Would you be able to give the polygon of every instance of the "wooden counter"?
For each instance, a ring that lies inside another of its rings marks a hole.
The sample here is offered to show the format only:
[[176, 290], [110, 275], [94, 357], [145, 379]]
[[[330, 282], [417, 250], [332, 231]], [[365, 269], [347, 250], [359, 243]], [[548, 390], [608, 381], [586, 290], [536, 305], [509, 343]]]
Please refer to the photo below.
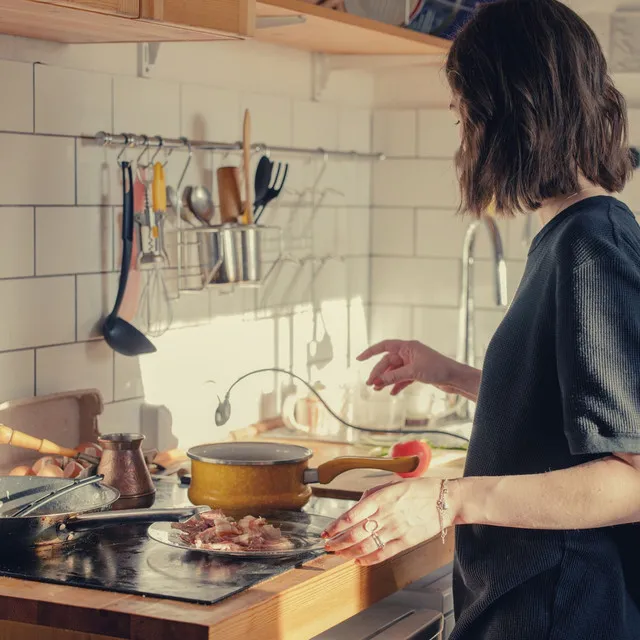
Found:
[[[450, 562], [453, 555], [453, 536], [448, 536], [445, 546], [437, 537], [374, 567], [358, 567], [352, 562], [328, 555], [317, 558], [216, 604], [208, 606], [0, 577], [0, 640], [7, 640], [203, 640], [305, 640], [337, 624], [410, 583]], [[347, 445], [313, 446], [316, 454], [313, 462], [320, 463], [325, 456], [354, 454], [354, 450]], [[348, 447], [336, 453], [335, 447]]]

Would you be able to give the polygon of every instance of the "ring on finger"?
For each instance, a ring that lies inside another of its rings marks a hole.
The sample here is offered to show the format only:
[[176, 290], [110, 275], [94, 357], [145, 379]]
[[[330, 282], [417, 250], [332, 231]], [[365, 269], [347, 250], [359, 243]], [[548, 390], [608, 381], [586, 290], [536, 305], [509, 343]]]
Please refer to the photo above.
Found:
[[384, 544], [377, 533], [374, 531], [371, 536], [371, 537], [375, 543], [378, 549], [378, 550], [382, 550], [384, 548]]
[[372, 533], [372, 536], [376, 534], [373, 533], [379, 528], [378, 522], [374, 520], [367, 518], [363, 526], [364, 530], [368, 533]]

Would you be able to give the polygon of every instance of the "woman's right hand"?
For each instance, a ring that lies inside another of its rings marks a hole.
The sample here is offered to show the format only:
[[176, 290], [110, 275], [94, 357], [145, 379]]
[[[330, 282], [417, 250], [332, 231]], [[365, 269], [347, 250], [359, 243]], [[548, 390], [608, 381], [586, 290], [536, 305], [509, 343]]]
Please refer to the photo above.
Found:
[[383, 358], [374, 366], [366, 383], [378, 390], [392, 385], [391, 394], [395, 395], [415, 381], [433, 385], [447, 392], [457, 393], [454, 381], [455, 373], [460, 365], [455, 361], [417, 341], [391, 340], [385, 340], [370, 347], [357, 357], [358, 361], [364, 361], [376, 355], [385, 354]]

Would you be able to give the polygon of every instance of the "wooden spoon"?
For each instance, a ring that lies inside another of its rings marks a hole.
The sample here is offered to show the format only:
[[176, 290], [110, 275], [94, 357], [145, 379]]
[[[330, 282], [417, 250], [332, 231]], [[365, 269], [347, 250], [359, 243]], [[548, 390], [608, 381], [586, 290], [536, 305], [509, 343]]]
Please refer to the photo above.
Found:
[[32, 450], [43, 454], [58, 455], [70, 458], [80, 459], [94, 465], [99, 463], [99, 459], [89, 455], [79, 452], [74, 449], [63, 447], [45, 439], [40, 439], [22, 432], [13, 429], [7, 426], [0, 424], [0, 444], [5, 444], [21, 448]]
[[242, 219], [242, 224], [253, 224], [252, 200], [251, 195], [250, 159], [250, 147], [251, 125], [250, 112], [247, 108], [244, 113], [243, 130], [243, 168], [244, 176], [245, 196], [244, 209]]

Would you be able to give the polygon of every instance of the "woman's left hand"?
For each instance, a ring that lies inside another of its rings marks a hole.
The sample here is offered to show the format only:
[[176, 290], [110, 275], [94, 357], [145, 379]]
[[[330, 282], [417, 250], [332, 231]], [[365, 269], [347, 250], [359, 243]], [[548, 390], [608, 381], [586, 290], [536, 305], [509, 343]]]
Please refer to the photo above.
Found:
[[[323, 534], [327, 539], [325, 549], [347, 558], [354, 558], [359, 565], [372, 565], [383, 561], [403, 551], [440, 534], [440, 523], [436, 504], [440, 496], [441, 480], [436, 478], [418, 478], [395, 482], [377, 487], [365, 492], [358, 503], [329, 526]], [[450, 492], [447, 498], [449, 508], [443, 512], [445, 529], [454, 523], [457, 510]]]

